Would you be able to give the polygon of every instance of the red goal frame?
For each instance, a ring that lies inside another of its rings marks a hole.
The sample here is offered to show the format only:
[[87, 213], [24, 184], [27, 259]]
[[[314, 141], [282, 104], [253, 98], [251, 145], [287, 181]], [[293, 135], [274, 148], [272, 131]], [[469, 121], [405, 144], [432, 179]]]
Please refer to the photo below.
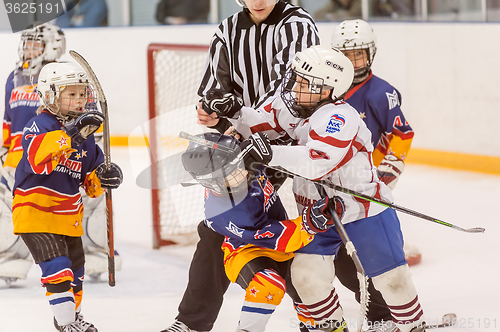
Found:
[[158, 115], [157, 112], [156, 98], [157, 94], [155, 82], [155, 55], [159, 52], [165, 50], [190, 51], [201, 51], [208, 52], [209, 46], [205, 45], [173, 44], [153, 43], [148, 46], [147, 51], [148, 90], [149, 116], [149, 128], [150, 132], [148, 141], [151, 161], [151, 188], [153, 228], [153, 248], [158, 249], [162, 246], [176, 244], [173, 240], [162, 239], [161, 234], [160, 203], [158, 176], [158, 171], [154, 165], [158, 159], [157, 152], [158, 145], [157, 138], [157, 129], [152, 120]]

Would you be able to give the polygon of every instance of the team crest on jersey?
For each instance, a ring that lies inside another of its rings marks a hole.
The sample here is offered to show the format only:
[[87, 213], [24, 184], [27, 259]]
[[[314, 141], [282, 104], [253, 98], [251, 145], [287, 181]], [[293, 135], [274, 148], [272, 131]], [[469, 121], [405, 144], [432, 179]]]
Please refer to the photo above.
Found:
[[400, 106], [400, 103], [396, 90], [394, 90], [393, 93], [386, 92], [386, 95], [388, 99], [389, 109], [392, 109], [396, 107], [396, 106]]
[[232, 233], [241, 238], [243, 234], [243, 229], [240, 228], [234, 224], [230, 221], [229, 224], [230, 225], [226, 227], [227, 230]]
[[28, 132], [30, 132], [35, 133], [40, 132], [39, 128], [37, 127], [36, 122], [32, 122], [34, 123], [30, 126], [32, 127], [24, 127], [23, 132], [23, 133]]
[[327, 134], [328, 133], [334, 133], [338, 132], [342, 129], [345, 124], [345, 119], [342, 115], [338, 114], [333, 114], [335, 115], [332, 115], [326, 129]]
[[276, 235], [268, 230], [264, 231], [265, 230], [258, 230], [254, 235], [254, 239], [259, 240], [257, 239], [272, 238]]

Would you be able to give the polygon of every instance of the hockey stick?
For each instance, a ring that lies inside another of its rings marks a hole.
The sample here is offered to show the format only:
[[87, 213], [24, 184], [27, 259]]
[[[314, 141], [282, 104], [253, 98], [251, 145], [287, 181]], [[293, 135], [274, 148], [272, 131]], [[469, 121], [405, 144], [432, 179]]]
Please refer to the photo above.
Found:
[[[449, 227], [459, 231], [470, 233], [483, 233], [486, 228], [478, 227], [466, 229], [460, 227], [433, 217], [424, 214], [398, 205], [390, 203], [378, 198], [360, 193], [350, 189], [345, 188], [323, 180], [311, 180], [299, 175], [286, 170], [281, 167], [276, 167], [267, 165], [265, 166], [276, 170], [288, 175], [290, 177], [297, 177], [317, 183], [343, 193], [351, 195], [370, 202], [376, 203], [385, 207], [389, 208], [423, 219]], [[180, 132], [179, 137], [185, 139], [195, 142], [199, 144], [208, 146], [214, 149], [219, 149], [228, 152], [233, 152], [232, 150], [226, 147], [220, 146], [216, 143], [204, 139], [184, 132]]]
[[[103, 134], [104, 162], [107, 170], [109, 170], [111, 165], [110, 146], [109, 119], [107, 101], [100, 83], [95, 73], [89, 64], [80, 54], [73, 50], [70, 50], [69, 53], [84, 69], [97, 93], [97, 97], [103, 114], [105, 118], [103, 125]], [[108, 253], [108, 282], [109, 286], [114, 287], [115, 285], [115, 272], [114, 249], [113, 215], [112, 202], [112, 194], [111, 189], [105, 189], [106, 201], [106, 209], [107, 231]]]
[[[359, 281], [360, 295], [360, 321], [363, 322], [366, 316], [368, 309], [369, 298], [368, 287], [368, 277], [367, 277], [354, 245], [350, 239], [334, 208], [331, 207], [329, 211], [334, 221], [335, 226], [342, 240], [345, 245], [347, 252], [352, 259], [356, 268], [357, 272], [357, 276]], [[321, 197], [325, 197], [328, 196], [323, 186], [317, 183], [314, 183]], [[360, 324], [358, 328], [358, 332], [361, 332], [363, 324]]]

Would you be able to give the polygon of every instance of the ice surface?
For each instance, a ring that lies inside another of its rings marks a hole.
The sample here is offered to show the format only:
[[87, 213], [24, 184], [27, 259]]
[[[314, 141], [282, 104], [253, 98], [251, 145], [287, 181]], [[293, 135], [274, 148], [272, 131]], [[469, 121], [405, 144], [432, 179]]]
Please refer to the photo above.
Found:
[[[486, 228], [485, 234], [467, 234], [424, 220], [399, 213], [407, 243], [416, 245], [423, 255], [422, 264], [410, 268], [413, 276], [425, 314], [432, 322], [449, 312], [455, 312], [459, 319], [459, 328], [449, 328], [442, 331], [500, 331], [500, 291], [499, 282], [500, 226], [496, 209], [500, 204], [500, 177], [408, 164], [394, 192], [396, 203], [465, 228], [481, 226]], [[112, 148], [112, 159], [124, 169], [124, 184], [113, 194], [115, 230], [115, 246], [123, 258], [123, 269], [116, 274], [116, 287], [110, 288], [104, 275], [101, 283], [86, 282], [84, 288], [83, 315], [103, 332], [158, 332], [173, 322], [187, 281], [187, 273], [194, 246], [172, 246], [152, 251], [151, 210], [149, 191], [136, 186], [127, 148]], [[44, 295], [46, 291], [40, 286], [38, 266], [33, 266], [26, 280], [16, 281], [10, 289], [0, 280], [0, 332], [12, 331], [25, 332], [53, 332], [52, 315]], [[235, 330], [244, 293], [237, 285], [231, 285], [225, 297], [225, 301], [213, 331], [222, 332]], [[293, 325], [295, 316], [290, 300], [286, 298], [270, 319], [267, 331], [298, 331]], [[358, 305], [349, 291], [339, 285], [338, 291], [347, 319], [357, 320]]]

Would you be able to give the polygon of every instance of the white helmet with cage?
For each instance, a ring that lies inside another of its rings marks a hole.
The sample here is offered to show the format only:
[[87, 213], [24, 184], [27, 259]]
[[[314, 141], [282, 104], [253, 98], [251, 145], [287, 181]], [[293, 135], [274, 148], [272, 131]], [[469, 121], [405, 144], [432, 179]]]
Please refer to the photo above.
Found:
[[[279, 2], [279, 0], [265, 0], [266, 2], [266, 7], [273, 5]], [[246, 7], [246, 5], [245, 0], [235, 0], [238, 5], [242, 7]]]
[[[296, 117], [307, 118], [321, 105], [322, 100], [316, 103], [312, 102], [308, 108], [303, 105], [298, 105], [296, 97], [298, 93], [311, 95], [311, 100], [319, 98], [312, 98], [312, 95], [322, 94], [324, 88], [331, 90], [330, 98], [334, 101], [341, 100], [352, 84], [354, 69], [350, 60], [341, 52], [328, 46], [318, 45], [314, 45], [303, 51], [296, 53], [292, 61], [291, 67], [284, 78], [282, 94], [282, 98], [292, 114]], [[308, 86], [308, 91], [297, 91], [297, 77], [307, 80]]]
[[335, 29], [332, 36], [331, 46], [344, 52], [351, 50], [366, 50], [367, 54], [367, 62], [365, 67], [357, 70], [356, 69], [354, 82], [358, 83], [364, 80], [369, 74], [376, 52], [376, 37], [372, 27], [366, 22], [366, 21], [360, 19], [346, 20], [340, 23]]
[[23, 75], [28, 76], [37, 75], [45, 64], [52, 62], [60, 58], [65, 53], [66, 47], [65, 35], [59, 27], [50, 23], [44, 23], [27, 28], [27, 29], [22, 32], [21, 39], [18, 50], [20, 61], [18, 65], [22, 70]]
[[[79, 65], [75, 63], [68, 63], [50, 63], [44, 66], [40, 72], [38, 81], [37, 90], [40, 100], [46, 109], [53, 114], [64, 124], [69, 121], [78, 117], [84, 112], [97, 110], [97, 105], [96, 94], [83, 68]], [[62, 92], [67, 89], [75, 89], [70, 91], [77, 92], [67, 98], [61, 97]]]

